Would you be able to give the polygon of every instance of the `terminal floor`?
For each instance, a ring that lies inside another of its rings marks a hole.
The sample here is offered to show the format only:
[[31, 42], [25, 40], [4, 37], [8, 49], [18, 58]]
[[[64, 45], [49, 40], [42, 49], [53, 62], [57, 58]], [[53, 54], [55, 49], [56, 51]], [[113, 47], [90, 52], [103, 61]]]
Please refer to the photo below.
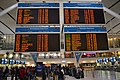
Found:
[[120, 80], [120, 72], [108, 71], [104, 71], [98, 70], [100, 71], [87, 71], [83, 72], [85, 73], [85, 78], [77, 79], [76, 79], [73, 77], [67, 76], [66, 74], [65, 79], [66, 80]]

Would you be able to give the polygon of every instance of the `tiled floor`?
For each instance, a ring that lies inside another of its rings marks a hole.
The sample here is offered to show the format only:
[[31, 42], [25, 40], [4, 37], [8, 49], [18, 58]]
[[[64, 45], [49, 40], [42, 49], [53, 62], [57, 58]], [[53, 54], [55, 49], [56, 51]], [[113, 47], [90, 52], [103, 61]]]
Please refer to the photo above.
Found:
[[75, 79], [74, 77], [66, 76], [65, 75], [65, 80], [120, 80], [120, 72], [108, 71], [87, 71], [83, 72], [85, 73], [85, 78], [83, 79]]

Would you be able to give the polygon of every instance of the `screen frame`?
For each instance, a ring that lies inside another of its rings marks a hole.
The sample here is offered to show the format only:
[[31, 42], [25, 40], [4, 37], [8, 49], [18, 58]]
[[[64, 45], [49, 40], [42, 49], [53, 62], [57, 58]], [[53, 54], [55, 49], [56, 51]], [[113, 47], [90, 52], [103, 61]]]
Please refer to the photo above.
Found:
[[[86, 8], [74, 7], [64, 7], [63, 10], [63, 19], [64, 17], [63, 21], [65, 26], [72, 25], [70, 26], [74, 25], [78, 25], [76, 26], [82, 25], [86, 25], [90, 26], [95, 25], [104, 26], [106, 22], [105, 19], [105, 14], [103, 8]], [[65, 16], [64, 12], [65, 14], [64, 10], [67, 9], [79, 9], [77, 10], [82, 9], [91, 9], [95, 10], [93, 9], [97, 10], [95, 9], [103, 10], [103, 14], [105, 23], [103, 24], [65, 24], [65, 20], [64, 22], [65, 18]]]
[[[90, 33], [97, 33], [95, 34], [99, 33], [103, 33], [107, 34], [107, 32], [66, 32], [62, 33], [64, 34], [64, 51], [67, 52], [84, 52], [82, 53], [87, 52], [109, 52], [109, 48], [110, 49], [108, 45], [108, 50], [94, 50], [86, 51], [88, 50], [84, 51], [76, 51], [70, 50], [72, 51], [67, 51], [65, 50], [66, 46], [65, 43], [66, 45], [65, 40], [65, 34], [70, 34], [75, 33], [73, 34], [78, 34], [87, 33], [85, 34]], [[108, 36], [107, 35], [107, 37], [108, 37]]]
[[[48, 25], [53, 26], [51, 25], [55, 26], [59, 26], [60, 24], [60, 9], [59, 7], [17, 7], [16, 19], [16, 26], [33, 26], [31, 25], [36, 26], [42, 26], [43, 25], [43, 26], [47, 25], [48, 27]], [[17, 23], [18, 21], [18, 16], [17, 18], [18, 14], [18, 10], [21, 9], [47, 9], [45, 8], [50, 9], [58, 9], [59, 11], [58, 15], [59, 14], [58, 16], [59, 20], [58, 22], [59, 22], [58, 24], [19, 24]]]
[[[60, 33], [55, 33], [57, 32], [51, 33], [42, 32], [38, 32], [36, 33], [31, 33], [33, 34], [37, 34], [35, 35], [40, 34], [49, 34], [47, 35], [52, 34], [56, 34], [60, 36], [59, 38], [62, 38], [61, 37]], [[60, 43], [59, 48], [60, 48], [59, 51], [40, 51], [43, 52], [61, 52], [61, 45]], [[18, 53], [22, 52], [23, 53], [22, 51], [17, 52], [19, 51], [15, 51], [16, 39], [15, 37], [14, 51], [14, 52]], [[30, 53], [28, 52], [36, 53], [40, 53], [36, 51], [27, 51], [29, 52], [25, 51], [27, 52], [24, 51], [24, 53]], [[19, 35], [26, 34], [32, 34], [30, 33], [17, 33], [14, 35], [21, 34]], [[61, 39], [59, 40], [61, 43]]]

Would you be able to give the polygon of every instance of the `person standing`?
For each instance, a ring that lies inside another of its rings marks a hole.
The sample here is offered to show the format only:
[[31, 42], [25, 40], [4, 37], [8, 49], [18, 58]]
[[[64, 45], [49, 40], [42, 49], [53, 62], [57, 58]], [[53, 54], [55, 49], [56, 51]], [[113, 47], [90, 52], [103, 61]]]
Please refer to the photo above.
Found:
[[42, 74], [42, 80], [46, 80], [46, 78], [45, 69], [43, 67]]
[[18, 67], [15, 67], [15, 80], [18, 80], [18, 77], [17, 79], [18, 75]]
[[9, 69], [7, 65], [6, 68], [4, 72], [3, 71], [4, 75], [3, 75], [6, 80], [9, 74]]
[[11, 71], [10, 69], [11, 73], [11, 80], [15, 80], [14, 79], [15, 70], [14, 67], [11, 67]]
[[26, 72], [25, 68], [22, 67], [19, 72], [20, 72], [20, 80], [24, 80], [25, 76], [26, 76]]

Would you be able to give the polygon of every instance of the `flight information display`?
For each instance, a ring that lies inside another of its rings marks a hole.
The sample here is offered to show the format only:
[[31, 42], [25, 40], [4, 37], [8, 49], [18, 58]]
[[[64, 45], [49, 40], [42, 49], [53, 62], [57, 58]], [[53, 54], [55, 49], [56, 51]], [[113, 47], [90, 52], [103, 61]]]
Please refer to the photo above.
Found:
[[60, 51], [60, 34], [16, 34], [15, 37], [15, 46], [14, 51], [17, 52], [41, 52], [56, 51]]
[[64, 24], [105, 24], [104, 13], [103, 14], [103, 9], [69, 9], [65, 8], [64, 11]]
[[91, 51], [104, 50], [108, 50], [108, 44], [107, 37], [107, 33], [66, 33], [65, 36], [65, 51]]
[[38, 9], [18, 9], [17, 18], [17, 24], [59, 24], [59, 9], [57, 8], [53, 8], [55, 9], [51, 8], [47, 9], [48, 8], [42, 8]]

